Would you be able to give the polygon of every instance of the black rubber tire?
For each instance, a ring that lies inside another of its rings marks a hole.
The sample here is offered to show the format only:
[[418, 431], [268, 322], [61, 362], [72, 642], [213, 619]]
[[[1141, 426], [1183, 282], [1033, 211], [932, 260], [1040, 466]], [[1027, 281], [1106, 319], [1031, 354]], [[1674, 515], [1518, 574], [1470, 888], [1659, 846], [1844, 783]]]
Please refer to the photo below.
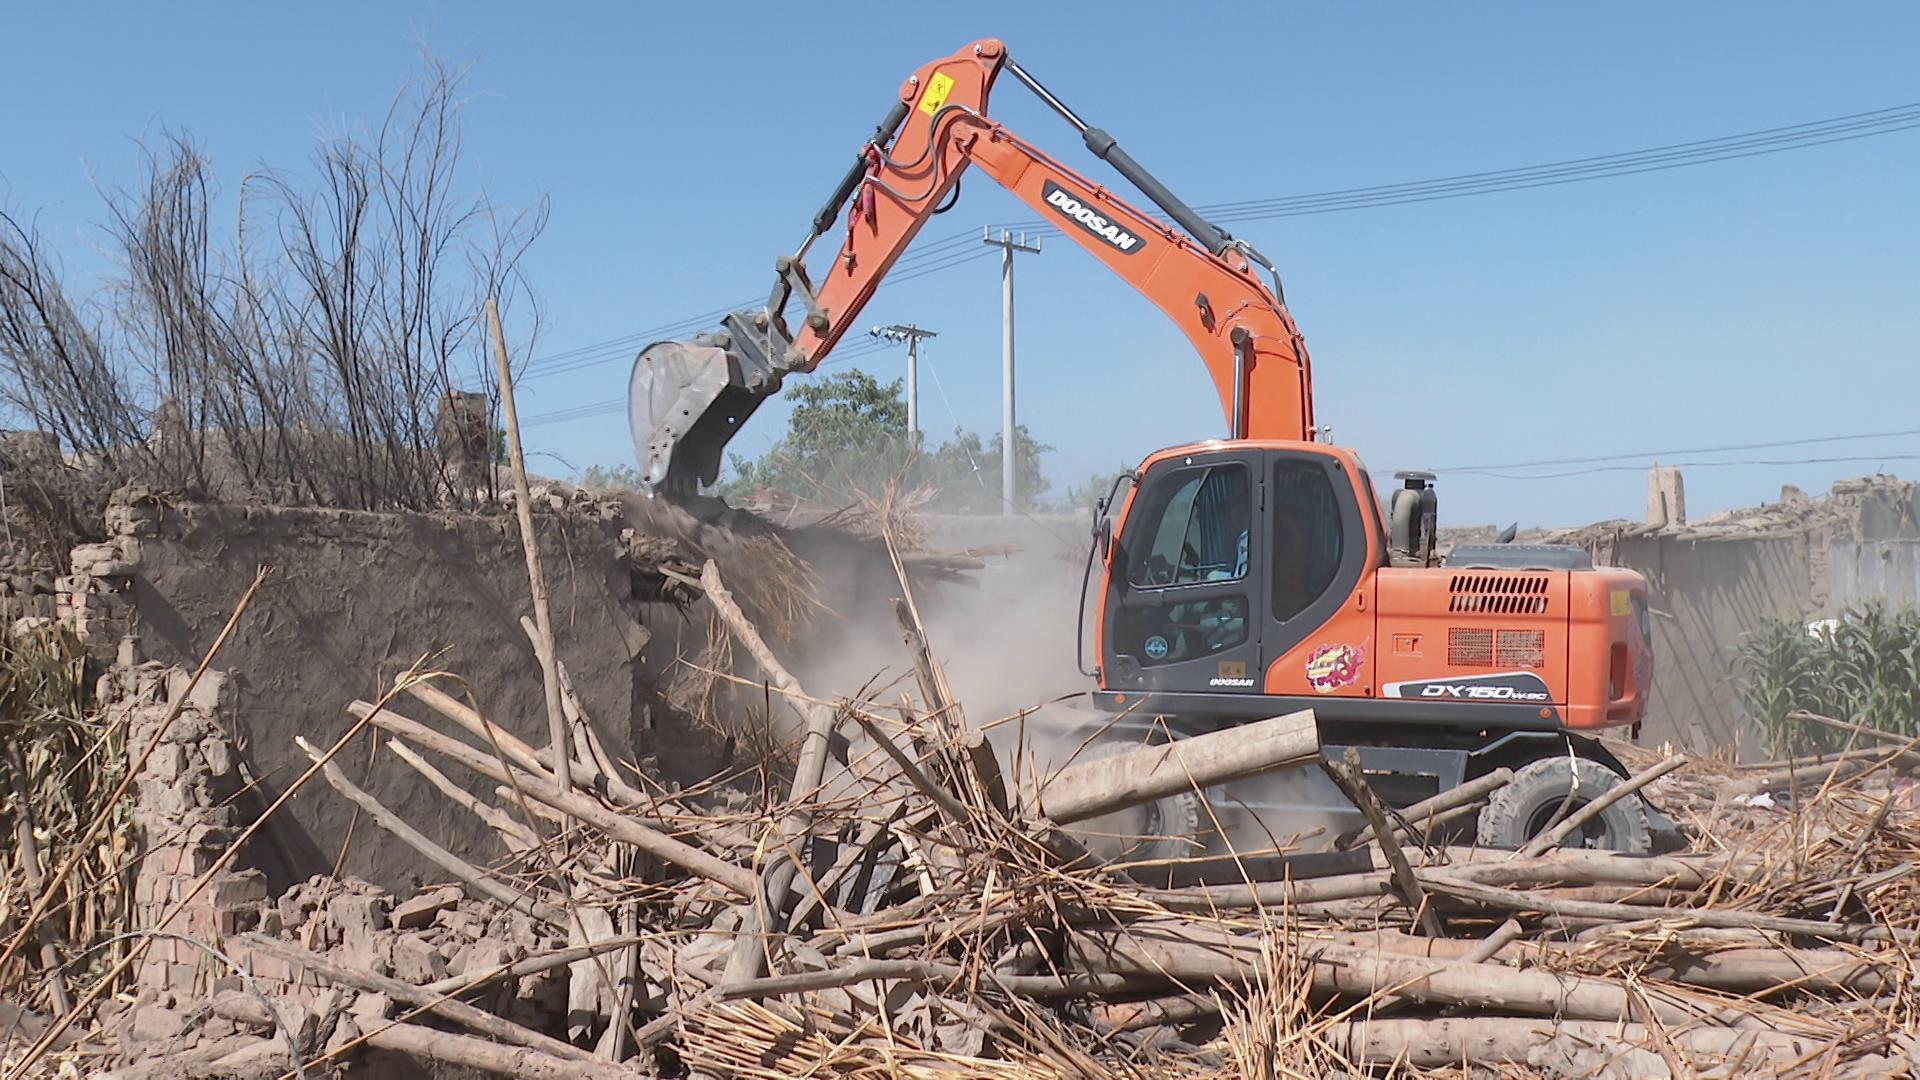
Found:
[[[1550, 828], [1573, 786], [1573, 778], [1577, 770], [1579, 790], [1567, 813], [1573, 812], [1599, 794], [1622, 782], [1618, 774], [1599, 762], [1584, 758], [1557, 757], [1537, 760], [1517, 770], [1512, 781], [1494, 794], [1479, 816], [1476, 836], [1481, 847], [1510, 850], [1522, 847], [1538, 833]], [[1563, 846], [1596, 848], [1634, 854], [1650, 854], [1653, 839], [1644, 806], [1636, 795], [1614, 802], [1580, 832], [1570, 837]]]
[[[1065, 831], [1083, 843], [1093, 855], [1110, 862], [1138, 862], [1190, 858], [1199, 854], [1205, 815], [1198, 796], [1189, 790], [1065, 826]], [[1076, 756], [1076, 762], [1088, 761], [1139, 749], [1139, 743], [1112, 741], [1089, 745]]]

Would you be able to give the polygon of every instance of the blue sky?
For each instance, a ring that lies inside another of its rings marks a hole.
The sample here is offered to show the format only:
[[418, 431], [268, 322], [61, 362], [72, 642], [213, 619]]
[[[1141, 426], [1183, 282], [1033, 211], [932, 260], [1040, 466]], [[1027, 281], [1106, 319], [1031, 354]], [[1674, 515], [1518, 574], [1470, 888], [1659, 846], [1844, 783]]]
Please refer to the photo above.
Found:
[[[169, 126], [196, 134], [231, 187], [254, 165], [303, 166], [320, 134], [377, 119], [424, 45], [474, 66], [466, 135], [470, 178], [508, 205], [550, 197], [552, 222], [526, 264], [547, 316], [536, 358], [603, 342], [765, 292], [773, 256], [789, 249], [907, 72], [980, 36], [1000, 36], [1025, 66], [1195, 204], [1247, 200], [1508, 168], [1743, 132], [1920, 101], [1920, 6], [1908, 4], [1111, 4], [1070, 9], [1027, 4], [883, 5], [354, 3], [324, 5], [16, 5], [7, 15], [0, 95], [0, 203], [36, 214], [82, 288], [105, 273], [96, 190], [134, 177], [137, 138]], [[1582, 184], [1234, 225], [1279, 263], [1314, 358], [1319, 418], [1381, 474], [1395, 468], [1483, 465], [1920, 428], [1920, 129], [1784, 153]], [[1021, 418], [1048, 444], [1055, 488], [1124, 466], [1160, 445], [1221, 434], [1220, 409], [1197, 361], [1156, 311], [1064, 243], [1020, 264]], [[887, 289], [860, 320], [933, 327], [921, 402], [926, 428], [998, 429], [999, 277], [986, 256]], [[1530, 480], [1464, 473], [1442, 478], [1445, 520], [1569, 524], [1643, 512], [1645, 483], [1638, 458], [1623, 470]], [[1867, 461], [1687, 468], [1693, 513], [1775, 499], [1783, 482], [1814, 489], [1879, 468], [1920, 476], [1920, 436], [1679, 457], [1687, 461], [1873, 456]], [[551, 473], [632, 459], [623, 415], [530, 426], [536, 466]], [[530, 417], [622, 396], [632, 349], [596, 364], [526, 381], [520, 413]], [[1073, 134], [1008, 78], [994, 100], [1002, 121], [1097, 177]], [[926, 240], [1034, 215], [977, 174]], [[784, 410], [766, 407], [735, 443], [751, 453], [779, 437]], [[892, 378], [905, 355], [873, 351], [850, 362]]]

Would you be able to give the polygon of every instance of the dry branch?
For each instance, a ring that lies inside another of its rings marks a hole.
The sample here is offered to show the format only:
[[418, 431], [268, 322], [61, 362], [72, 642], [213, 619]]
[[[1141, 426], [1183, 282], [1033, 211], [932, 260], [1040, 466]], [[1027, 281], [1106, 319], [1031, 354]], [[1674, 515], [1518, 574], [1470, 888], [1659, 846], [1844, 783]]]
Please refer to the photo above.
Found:
[[606, 833], [609, 837], [633, 845], [646, 853], [723, 886], [738, 896], [751, 897], [756, 884], [752, 873], [655, 830], [630, 817], [614, 813], [577, 792], [554, 790], [546, 779], [503, 765], [487, 755], [386, 709], [376, 711], [371, 704], [357, 700], [349, 705], [348, 711], [391, 733], [453, 760], [477, 774], [514, 787], [535, 801], [570, 815]]
[[[508, 907], [555, 927], [565, 927], [567, 914], [557, 907], [526, 895], [504, 884], [485, 871], [454, 855], [430, 839], [349, 780], [337, 765], [326, 761], [322, 766], [322, 775], [341, 795], [369, 816], [372, 821], [466, 885]], [[295, 735], [294, 743], [316, 763], [324, 762], [321, 753], [302, 737]]]
[[592, 1060], [590, 1055], [576, 1047], [464, 1003], [382, 975], [347, 967], [292, 943], [255, 933], [239, 936], [235, 941], [257, 952], [289, 963], [317, 977], [345, 987], [384, 995], [399, 1003], [421, 1007], [442, 1019], [499, 1040], [570, 1060]]
[[496, 366], [499, 391], [515, 489], [515, 509], [522, 542], [540, 646], [536, 651], [541, 670], [551, 747], [556, 757], [555, 771], [561, 790], [571, 789], [572, 744], [562, 706], [547, 591], [544, 583], [537, 540], [531, 517], [531, 502], [513, 387], [513, 377], [496, 300], [489, 298], [484, 306]]
[[364, 1037], [369, 1046], [408, 1057], [498, 1076], [539, 1080], [634, 1080], [643, 1074], [632, 1068], [603, 1061], [568, 1058], [523, 1046], [504, 1046], [484, 1040], [405, 1023], [396, 1023], [375, 1028]]
[[[1567, 1050], [1594, 1048], [1617, 1055], [1624, 1048], [1650, 1048], [1653, 1036], [1645, 1025], [1611, 1020], [1548, 1020], [1500, 1016], [1426, 1019], [1346, 1020], [1333, 1023], [1324, 1033], [1334, 1052], [1358, 1064], [1444, 1069], [1464, 1061], [1487, 1067], [1506, 1065], [1526, 1066], [1540, 1059], [1540, 1050], [1557, 1046]], [[1742, 1062], [1750, 1066], [1787, 1066], [1822, 1048], [1821, 1039], [1762, 1030], [1696, 1026], [1668, 1031], [1680, 1048], [1702, 1068], [1712, 1064]]]

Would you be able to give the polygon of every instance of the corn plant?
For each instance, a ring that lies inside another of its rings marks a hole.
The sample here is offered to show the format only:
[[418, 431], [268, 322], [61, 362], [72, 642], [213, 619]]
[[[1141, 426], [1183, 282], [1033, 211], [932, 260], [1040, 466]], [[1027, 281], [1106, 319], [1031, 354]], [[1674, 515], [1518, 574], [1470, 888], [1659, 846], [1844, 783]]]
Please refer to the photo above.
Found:
[[1830, 625], [1811, 628], [1792, 621], [1770, 620], [1742, 639], [1736, 650], [1740, 697], [1750, 719], [1759, 726], [1768, 750], [1777, 756], [1822, 753], [1835, 748], [1838, 740], [1833, 730], [1786, 719], [1796, 709], [1855, 722], [1911, 737], [1920, 734], [1920, 610], [1894, 609], [1874, 601], [1849, 610]]
[[[7, 933], [16, 933], [43, 880], [58, 866], [74, 862], [46, 916], [31, 932], [41, 943], [85, 943], [104, 939], [130, 928], [131, 803], [127, 797], [112, 798], [128, 764], [123, 727], [107, 720], [94, 703], [84, 650], [68, 631], [47, 625], [0, 630], [0, 823], [0, 885]], [[47, 986], [35, 964], [39, 949], [24, 950], [0, 976], [0, 991], [13, 1000], [38, 1004]], [[118, 956], [101, 950], [68, 968], [68, 982], [81, 986], [100, 976]], [[109, 822], [86, 851], [76, 846], [99, 815]], [[31, 852], [36, 868], [26, 864]]]

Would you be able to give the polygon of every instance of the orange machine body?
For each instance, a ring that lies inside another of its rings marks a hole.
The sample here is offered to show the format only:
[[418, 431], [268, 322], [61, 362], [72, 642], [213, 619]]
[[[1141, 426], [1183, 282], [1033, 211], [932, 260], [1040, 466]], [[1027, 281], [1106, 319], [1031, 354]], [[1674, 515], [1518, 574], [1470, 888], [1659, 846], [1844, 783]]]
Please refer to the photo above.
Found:
[[[1322, 443], [1259, 439], [1210, 441], [1160, 450], [1143, 461], [1134, 475], [1145, 477], [1172, 464], [1192, 467], [1256, 451], [1334, 459], [1365, 535], [1349, 542], [1364, 547], [1364, 570], [1298, 641], [1283, 636], [1260, 655], [1256, 695], [1314, 704], [1327, 715], [1340, 716], [1342, 700], [1367, 699], [1380, 703], [1369, 715], [1393, 721], [1396, 706], [1412, 715], [1464, 706], [1497, 707], [1511, 717], [1530, 711], [1540, 727], [1584, 731], [1638, 724], [1644, 716], [1653, 667], [1645, 579], [1632, 571], [1601, 567], [1576, 570], [1391, 566], [1372, 481], [1355, 451]], [[1102, 684], [1120, 706], [1152, 704], [1134, 688], [1117, 684], [1111, 662], [1102, 664]], [[1112, 653], [1110, 606], [1117, 594], [1111, 585], [1100, 592], [1098, 654], [1105, 659]], [[1125, 538], [1141, 486], [1130, 489], [1112, 517], [1112, 536]], [[1104, 576], [1110, 584], [1124, 579], [1126, 543], [1116, 540], [1106, 551]], [[1206, 708], [1190, 693], [1181, 697], [1181, 709]], [[1211, 695], [1222, 709], [1231, 709], [1227, 694]]]

